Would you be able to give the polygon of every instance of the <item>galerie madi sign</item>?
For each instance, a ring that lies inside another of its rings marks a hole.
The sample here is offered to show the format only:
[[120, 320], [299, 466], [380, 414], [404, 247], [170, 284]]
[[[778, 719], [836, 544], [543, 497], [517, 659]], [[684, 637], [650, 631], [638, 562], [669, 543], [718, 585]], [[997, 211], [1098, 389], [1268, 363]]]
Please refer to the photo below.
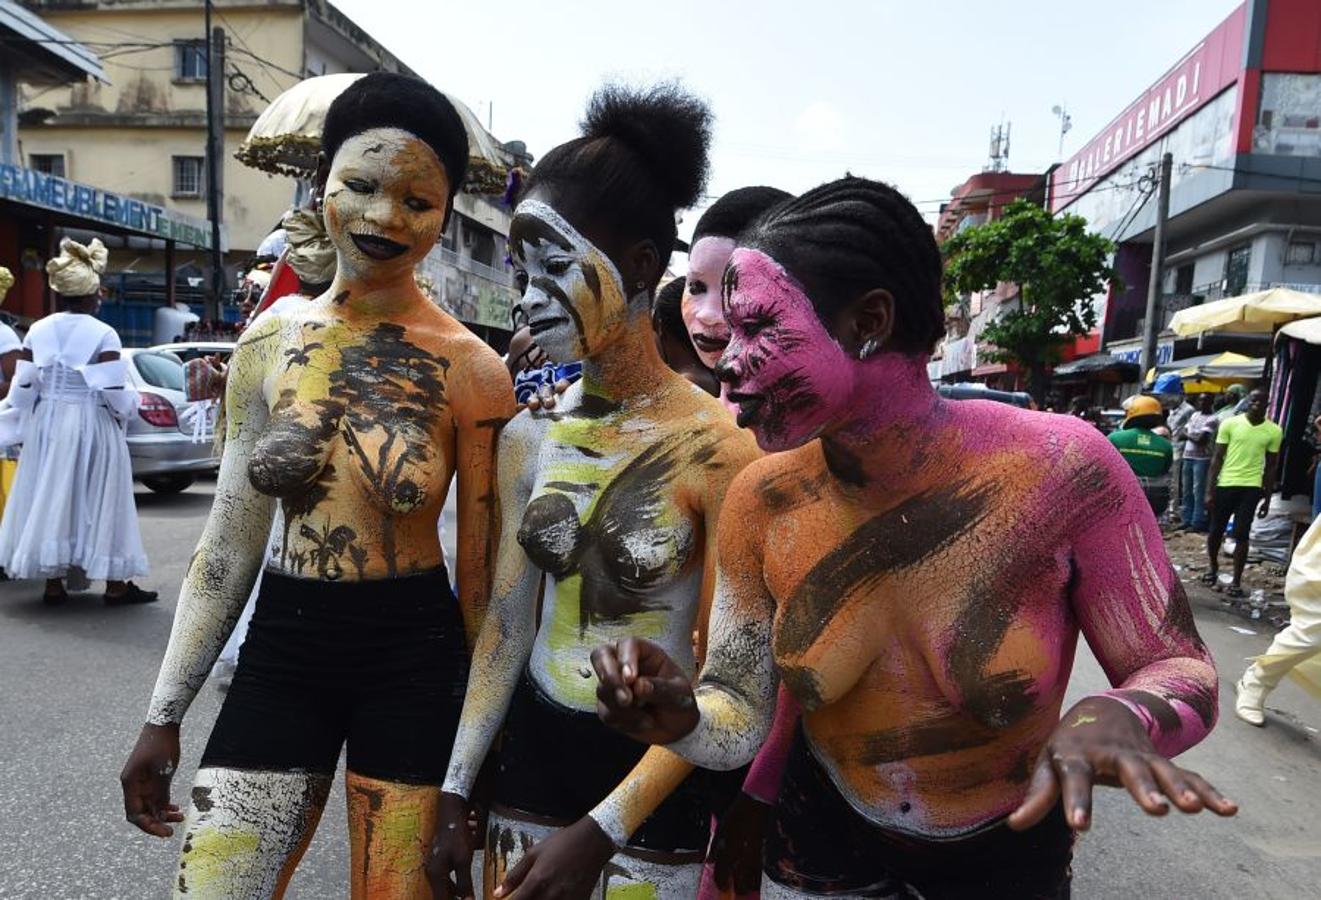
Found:
[[1052, 210], [1058, 210], [1082, 194], [1106, 174], [1150, 145], [1237, 80], [1242, 69], [1244, 26], [1247, 8], [1241, 6], [1075, 155], [1052, 174]]

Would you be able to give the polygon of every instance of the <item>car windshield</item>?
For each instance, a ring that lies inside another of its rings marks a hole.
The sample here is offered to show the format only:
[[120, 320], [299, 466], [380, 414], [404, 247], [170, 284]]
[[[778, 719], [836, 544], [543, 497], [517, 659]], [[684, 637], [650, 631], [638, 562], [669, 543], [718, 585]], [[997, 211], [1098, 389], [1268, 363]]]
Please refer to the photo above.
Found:
[[184, 366], [175, 355], [163, 353], [137, 353], [132, 358], [134, 363], [143, 380], [150, 386], [180, 391], [184, 391]]

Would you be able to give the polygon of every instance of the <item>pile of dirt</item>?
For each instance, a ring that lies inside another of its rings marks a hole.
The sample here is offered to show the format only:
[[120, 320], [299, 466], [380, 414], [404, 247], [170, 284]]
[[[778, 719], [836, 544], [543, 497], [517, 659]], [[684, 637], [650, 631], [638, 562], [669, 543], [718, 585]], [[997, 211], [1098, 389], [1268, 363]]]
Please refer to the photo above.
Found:
[[1243, 573], [1242, 586], [1245, 594], [1244, 598], [1231, 598], [1223, 592], [1233, 568], [1230, 555], [1222, 549], [1219, 568], [1221, 583], [1219, 592], [1207, 586], [1199, 580], [1209, 569], [1206, 551], [1206, 536], [1195, 532], [1177, 531], [1164, 534], [1167, 550], [1178, 574], [1189, 595], [1207, 605], [1217, 603], [1223, 608], [1260, 623], [1283, 627], [1289, 620], [1289, 611], [1284, 599], [1284, 568], [1276, 563], [1249, 560]]

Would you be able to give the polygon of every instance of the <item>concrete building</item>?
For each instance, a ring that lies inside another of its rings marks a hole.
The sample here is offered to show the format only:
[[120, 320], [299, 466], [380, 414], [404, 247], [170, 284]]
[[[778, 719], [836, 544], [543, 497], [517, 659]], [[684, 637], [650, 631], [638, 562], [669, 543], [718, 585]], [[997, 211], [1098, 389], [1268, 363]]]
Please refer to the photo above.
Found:
[[1085, 216], [1091, 227], [1119, 242], [1116, 261], [1127, 287], [1101, 299], [1104, 347], [1122, 359], [1138, 361], [1143, 327], [1156, 208], [1149, 174], [1167, 150], [1174, 156], [1171, 194], [1157, 361], [1161, 363], [1222, 349], [1238, 349], [1260, 355], [1265, 346], [1228, 335], [1176, 342], [1164, 328], [1177, 309], [1280, 284], [1321, 294], [1321, 5], [1314, 0], [1247, 0], [1072, 157], [1051, 173], [1049, 207]]
[[[961, 297], [946, 310], [946, 338], [928, 367], [932, 381], [981, 381], [999, 389], [1014, 390], [1020, 389], [1022, 378], [1008, 366], [986, 360], [986, 347], [978, 341], [983, 328], [1018, 297], [1017, 285], [1003, 283], [990, 291], [978, 292]], [[965, 229], [999, 219], [1004, 208], [1017, 199], [1025, 198], [1039, 204], [1044, 201], [1045, 176], [1038, 174], [985, 171], [974, 175], [952, 190], [950, 201], [942, 205], [935, 231], [939, 244]]]
[[4, 300], [3, 315], [21, 321], [39, 318], [55, 308], [44, 274], [44, 262], [56, 253], [59, 236], [65, 233], [95, 233], [111, 240], [132, 237], [144, 242], [157, 241], [170, 253], [176, 245], [208, 247], [210, 232], [198, 219], [95, 185], [70, 180], [58, 175], [23, 167], [18, 138], [18, 79], [47, 91], [69, 85], [104, 82], [107, 76], [96, 54], [12, 0], [0, 0], [0, 129], [0, 263], [15, 275], [16, 283]]
[[[87, 79], [69, 86], [29, 85], [23, 91], [18, 136], [22, 161], [29, 170], [99, 185], [159, 208], [201, 220], [206, 217], [205, 172], [206, 47], [203, 4], [197, 0], [21, 0], [24, 7], [101, 54], [107, 81]], [[295, 201], [297, 182], [246, 167], [233, 156], [267, 103], [304, 77], [344, 72], [396, 71], [416, 74], [327, 0], [214, 0], [212, 25], [226, 30], [223, 203], [228, 281]], [[471, 324], [489, 328], [507, 326], [509, 303], [516, 298], [504, 261], [504, 235], [508, 233], [509, 213], [488, 197], [462, 194], [444, 244], [426, 266], [440, 300]], [[139, 321], [164, 299], [166, 288], [164, 242], [134, 235], [108, 236], [111, 257], [108, 280], [119, 301], [142, 304], [143, 310], [116, 323], [127, 341], [135, 340]], [[181, 248], [174, 261], [177, 290], [190, 302], [198, 302], [209, 262], [206, 252]]]

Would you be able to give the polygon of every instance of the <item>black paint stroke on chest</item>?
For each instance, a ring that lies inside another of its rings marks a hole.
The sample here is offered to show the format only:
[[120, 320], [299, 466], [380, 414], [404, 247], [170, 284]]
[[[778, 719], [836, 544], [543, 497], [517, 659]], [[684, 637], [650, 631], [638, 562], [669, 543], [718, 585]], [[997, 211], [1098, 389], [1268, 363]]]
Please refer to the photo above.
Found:
[[582, 523], [568, 494], [594, 490], [594, 485], [573, 485], [555, 481], [555, 490], [538, 496], [527, 505], [517, 539], [533, 563], [559, 580], [581, 574], [580, 611], [580, 633], [584, 635], [590, 623], [618, 622], [642, 611], [669, 608], [647, 596], [662, 580], [685, 564], [692, 545], [677, 548], [679, 557], [661, 566], [650, 566], [635, 557], [626, 543], [629, 536], [658, 527], [676, 472], [704, 454], [707, 442], [695, 442], [696, 433], [683, 433], [648, 447], [614, 476], [602, 492], [587, 522]]
[[[855, 597], [874, 588], [882, 579], [917, 566], [979, 525], [993, 504], [994, 487], [965, 480], [921, 493], [869, 519], [811, 568], [784, 604], [784, 611], [775, 635], [775, 655], [781, 660], [803, 654], [823, 635], [839, 612]], [[817, 690], [808, 672], [785, 671], [801, 701], [811, 707]]]

